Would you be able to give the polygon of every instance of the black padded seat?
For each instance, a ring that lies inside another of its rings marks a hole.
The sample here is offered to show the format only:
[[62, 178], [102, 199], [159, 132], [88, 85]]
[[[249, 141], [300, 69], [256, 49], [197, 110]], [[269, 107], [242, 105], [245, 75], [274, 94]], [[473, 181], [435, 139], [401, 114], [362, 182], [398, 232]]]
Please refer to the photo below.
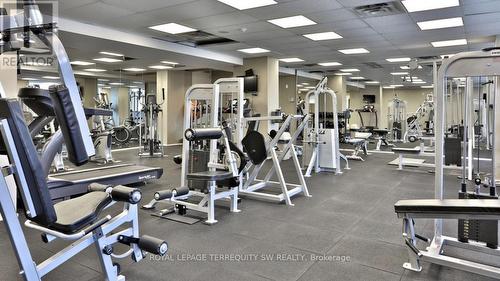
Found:
[[186, 178], [189, 180], [214, 181], [220, 181], [230, 179], [234, 177], [232, 173], [233, 172], [223, 171], [206, 171], [202, 172], [199, 172], [187, 174]]
[[[458, 215], [479, 216], [500, 216], [500, 200], [484, 199], [446, 199], [442, 200], [436, 199], [421, 199], [419, 200], [401, 200], [396, 203], [394, 207], [397, 214], [403, 214], [407, 213], [416, 214], [428, 214], [429, 217], [438, 218], [440, 214]], [[434, 216], [431, 214], [438, 214], [438, 215]]]
[[389, 132], [389, 130], [385, 129], [374, 129], [372, 130], [374, 133], [381, 134], [388, 134]]
[[392, 149], [393, 152], [398, 153], [413, 154], [417, 154], [421, 153], [421, 148], [417, 146], [417, 147], [412, 148], [408, 148], [394, 147]]
[[97, 220], [101, 211], [113, 201], [107, 192], [91, 192], [82, 196], [72, 199], [60, 202], [54, 205], [57, 216], [57, 221], [50, 226], [50, 229], [58, 231], [67, 234], [72, 234], [76, 233]]

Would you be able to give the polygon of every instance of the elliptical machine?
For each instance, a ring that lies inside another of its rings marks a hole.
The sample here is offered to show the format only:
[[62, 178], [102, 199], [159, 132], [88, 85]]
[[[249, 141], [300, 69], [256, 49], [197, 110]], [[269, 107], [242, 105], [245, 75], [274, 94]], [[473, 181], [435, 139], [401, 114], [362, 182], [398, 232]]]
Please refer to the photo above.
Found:
[[165, 100], [165, 90], [166, 89], [162, 88], [162, 102], [158, 104], [156, 94], [146, 94], [146, 103], [144, 106], [144, 113], [145, 123], [144, 130], [142, 130], [142, 125], [139, 129], [139, 151], [138, 155], [141, 157], [163, 157], [164, 153], [162, 141], [162, 137], [163, 133], [162, 126], [160, 126], [159, 121], [163, 119], [162, 116], [163, 115], [162, 106]]

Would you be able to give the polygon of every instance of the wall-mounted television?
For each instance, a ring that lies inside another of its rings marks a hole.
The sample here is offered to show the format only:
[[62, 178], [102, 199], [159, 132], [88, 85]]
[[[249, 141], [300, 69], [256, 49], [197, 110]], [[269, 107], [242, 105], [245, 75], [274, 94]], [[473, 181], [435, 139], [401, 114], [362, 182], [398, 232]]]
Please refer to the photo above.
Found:
[[376, 96], [374, 95], [363, 95], [363, 102], [367, 104], [374, 104], [376, 101]]
[[258, 76], [256, 75], [252, 76], [245, 76], [244, 79], [244, 92], [247, 93], [251, 93], [256, 94], [258, 91]]

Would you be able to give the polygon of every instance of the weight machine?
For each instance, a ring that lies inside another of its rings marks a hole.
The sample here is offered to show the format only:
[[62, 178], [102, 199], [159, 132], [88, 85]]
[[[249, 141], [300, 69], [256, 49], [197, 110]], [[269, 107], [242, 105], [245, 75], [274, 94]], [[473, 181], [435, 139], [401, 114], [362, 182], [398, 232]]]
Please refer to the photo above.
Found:
[[406, 114], [407, 105], [406, 101], [404, 101], [396, 96], [389, 102], [388, 107], [388, 127], [391, 134], [391, 140], [394, 142], [406, 142], [404, 137], [407, 131], [407, 112]]
[[141, 157], [164, 157], [164, 147], [162, 142], [163, 138], [163, 124], [159, 121], [163, 119], [163, 113], [162, 106], [165, 100], [165, 89], [162, 87], [162, 102], [158, 104], [156, 94], [150, 94], [146, 95], [146, 102], [143, 107], [144, 112], [142, 116], [146, 119], [140, 122], [145, 124], [144, 127], [139, 125], [139, 150], [138, 155]]
[[[304, 114], [309, 115], [313, 110], [314, 116], [304, 128], [304, 144], [303, 165], [306, 169], [305, 176], [310, 177], [312, 172], [318, 173], [324, 171], [334, 172], [337, 174], [342, 174], [340, 163], [341, 158], [346, 161], [346, 169], [349, 169], [347, 158], [339, 151], [339, 135], [337, 105], [337, 97], [334, 91], [327, 87], [328, 78], [324, 77], [316, 86], [315, 89], [308, 92], [305, 97], [305, 105]], [[328, 113], [331, 113], [331, 121], [333, 125], [327, 126], [326, 122]], [[328, 99], [330, 100], [331, 104], [329, 104]], [[324, 112], [320, 112], [322, 108]]]

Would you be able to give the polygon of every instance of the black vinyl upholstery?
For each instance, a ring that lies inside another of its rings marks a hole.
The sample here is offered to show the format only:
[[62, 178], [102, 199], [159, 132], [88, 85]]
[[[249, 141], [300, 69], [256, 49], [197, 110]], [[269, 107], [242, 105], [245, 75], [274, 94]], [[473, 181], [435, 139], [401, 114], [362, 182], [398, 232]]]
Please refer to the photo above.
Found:
[[226, 180], [232, 178], [233, 178], [233, 176], [232, 172], [224, 171], [206, 171], [202, 172], [199, 172], [187, 174], [186, 177], [189, 180], [193, 180], [212, 181], [219, 181]]
[[47, 226], [58, 220], [47, 185], [45, 176], [38, 157], [38, 154], [34, 145], [27, 127], [24, 120], [24, 115], [19, 102], [15, 99], [0, 99], [0, 118], [6, 118], [16, 147], [16, 151], [22, 164], [22, 169], [33, 203], [37, 215], [29, 219], [41, 225]]
[[255, 165], [261, 164], [263, 162], [267, 159], [267, 151], [266, 146], [265, 139], [263, 135], [257, 131], [249, 131], [242, 141], [243, 147], [251, 161]]
[[425, 214], [445, 214], [468, 215], [485, 215], [500, 216], [500, 200], [482, 199], [446, 199], [442, 200], [436, 199], [422, 199], [420, 200], [400, 200], [395, 205], [395, 213], [402, 213]]
[[88, 162], [89, 158], [86, 151], [83, 138], [81, 134], [80, 127], [74, 106], [82, 106], [83, 111], [83, 105], [73, 105], [70, 94], [67, 88], [62, 85], [50, 87], [50, 94], [54, 107], [56, 118], [60, 125], [60, 128], [62, 132], [68, 153], [68, 159], [74, 164], [78, 166], [82, 165]]
[[414, 154], [419, 154], [421, 152], [421, 148], [420, 147], [408, 148], [394, 147], [393, 146], [392, 151], [396, 153]]
[[79, 231], [97, 220], [101, 211], [113, 201], [107, 192], [90, 192], [80, 197], [60, 202], [54, 205], [57, 216], [57, 221], [50, 226], [51, 229], [67, 234], [71, 234]]

